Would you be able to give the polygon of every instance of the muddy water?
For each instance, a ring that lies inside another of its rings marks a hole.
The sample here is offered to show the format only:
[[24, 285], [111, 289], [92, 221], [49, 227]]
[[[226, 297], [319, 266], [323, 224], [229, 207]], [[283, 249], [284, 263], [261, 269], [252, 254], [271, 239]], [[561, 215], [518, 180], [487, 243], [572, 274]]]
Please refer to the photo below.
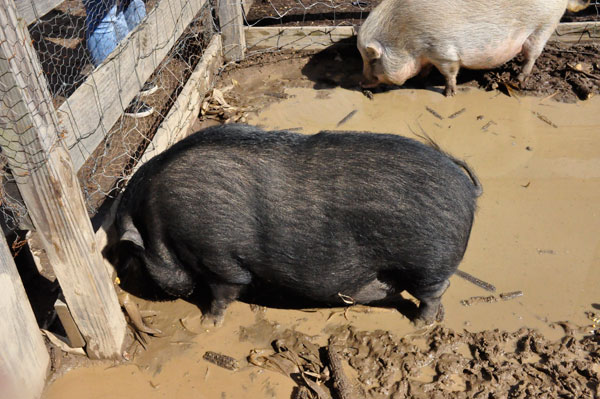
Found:
[[[484, 187], [468, 249], [460, 268], [496, 286], [498, 293], [522, 290], [523, 296], [511, 300], [462, 306], [459, 301], [489, 293], [455, 276], [442, 300], [447, 314], [443, 325], [458, 331], [474, 331], [494, 329], [513, 331], [523, 326], [538, 328], [547, 338], [558, 338], [564, 331], [551, 325], [553, 321], [568, 320], [580, 325], [590, 324], [584, 313], [600, 302], [600, 102], [596, 97], [586, 103], [562, 104], [536, 98], [510, 98], [497, 93], [468, 90], [449, 100], [434, 91], [399, 90], [377, 94], [370, 101], [360, 93], [339, 88], [317, 91], [305, 87], [285, 90], [290, 97], [269, 106], [248, 121], [269, 128], [298, 128], [306, 134], [325, 129], [365, 130], [396, 133], [412, 137], [424, 131], [447, 151], [468, 161], [478, 174]], [[296, 385], [289, 377], [249, 365], [245, 359], [253, 348], [265, 348], [288, 328], [309, 335], [319, 345], [326, 344], [329, 333], [349, 324], [359, 330], [387, 330], [398, 336], [419, 334], [406, 318], [395, 310], [362, 308], [309, 310], [253, 309], [247, 304], [238, 302], [230, 307], [223, 328], [207, 330], [200, 328], [198, 309], [183, 301], [153, 303], [138, 300], [142, 308], [157, 310], [159, 315], [147, 321], [165, 333], [163, 338], [150, 338], [145, 352], [138, 344], [128, 349], [134, 360], [126, 364], [98, 363], [68, 372], [51, 383], [45, 393], [45, 399], [98, 398], [288, 398]], [[234, 373], [209, 363], [202, 358], [207, 350], [228, 354], [240, 361], [240, 370]], [[431, 381], [434, 373], [425, 367], [420, 379]], [[456, 390], [464, 389], [463, 380], [455, 380]], [[355, 110], [354, 114], [339, 127], [338, 123]]]

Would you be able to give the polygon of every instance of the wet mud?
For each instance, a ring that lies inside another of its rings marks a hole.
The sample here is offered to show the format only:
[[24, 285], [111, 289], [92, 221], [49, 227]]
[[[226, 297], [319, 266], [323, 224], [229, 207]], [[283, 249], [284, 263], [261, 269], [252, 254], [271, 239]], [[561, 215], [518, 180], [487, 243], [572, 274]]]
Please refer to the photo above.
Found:
[[[442, 299], [446, 312], [445, 321], [419, 330], [398, 309], [352, 306], [344, 308], [294, 307], [263, 303], [250, 296], [231, 305], [221, 328], [205, 329], [200, 325], [201, 309], [189, 301], [160, 298], [132, 291], [128, 299], [140, 307], [149, 331], [160, 330], [161, 334], [138, 333], [125, 350], [127, 361], [82, 361], [73, 369], [74, 355], [62, 355], [44, 394], [45, 399], [106, 398], [293, 398], [600, 398], [600, 173], [600, 99], [563, 103], [551, 98], [518, 95], [508, 96], [498, 90], [487, 91], [464, 85], [454, 98], [444, 98], [441, 86], [396, 89], [372, 93], [370, 99], [349, 83], [358, 76], [343, 74], [341, 68], [319, 67], [313, 58], [292, 52], [283, 59], [250, 63], [241, 68], [225, 71], [195, 127], [241, 119], [266, 128], [285, 128], [308, 134], [327, 129], [365, 130], [398, 134], [422, 140], [425, 134], [454, 156], [466, 160], [479, 176], [485, 192], [480, 198], [469, 245], [460, 269], [497, 288], [493, 293], [456, 275]], [[332, 62], [352, 67], [356, 61], [339, 52], [332, 57]]]

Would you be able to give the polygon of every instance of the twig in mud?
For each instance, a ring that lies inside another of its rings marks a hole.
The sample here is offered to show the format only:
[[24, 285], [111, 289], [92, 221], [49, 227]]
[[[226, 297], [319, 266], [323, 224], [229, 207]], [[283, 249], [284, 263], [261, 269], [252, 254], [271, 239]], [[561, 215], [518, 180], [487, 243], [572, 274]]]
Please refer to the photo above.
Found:
[[449, 116], [448, 115], [448, 119], [453, 119], [461, 114], [466, 111], [466, 108], [462, 108], [461, 110], [455, 112]]
[[555, 92], [545, 97], [541, 100], [540, 99], [540, 104], [541, 104], [545, 101], [551, 99], [556, 96], [559, 92], [560, 91], [555, 91]]
[[486, 131], [487, 131], [488, 128], [493, 125], [497, 125], [497, 123], [492, 120], [491, 120], [485, 124], [481, 129], [481, 130]]
[[352, 384], [343, 371], [341, 358], [334, 345], [330, 343], [327, 348], [327, 352], [333, 385], [339, 399], [356, 399], [355, 390]]
[[445, 119], [441, 116], [441, 115], [431, 108], [427, 106], [426, 105], [425, 109], [435, 117], [441, 120]]
[[498, 299], [493, 295], [489, 295], [491, 296], [477, 296], [469, 297], [471, 298], [465, 300], [461, 300], [460, 303], [464, 306], [470, 306], [474, 304], [481, 303], [493, 303], [498, 301]]
[[549, 119], [544, 115], [538, 112], [532, 111], [533, 114], [539, 119], [550, 126], [554, 128], [558, 128], [558, 126], [556, 125]]
[[342, 119], [337, 123], [336, 127], [338, 127], [345, 123], [350, 119], [356, 114], [357, 110], [355, 110], [357, 109], [353, 110], [349, 113]]
[[590, 79], [600, 80], [600, 76], [595, 75], [576, 68], [576, 67], [572, 65], [567, 63], [566, 66], [571, 70], [578, 73], [582, 74], [587, 77], [592, 78]]
[[504, 300], [504, 301], [513, 299], [519, 297], [523, 296], [523, 292], [519, 290], [519, 291], [510, 292], [506, 293], [499, 293], [500, 299]]
[[495, 292], [496, 291], [496, 287], [495, 286], [477, 278], [468, 273], [461, 270], [456, 270], [455, 274], [460, 277], [486, 290], [491, 292]]
[[318, 383], [313, 381], [306, 377], [305, 372], [300, 372], [301, 376], [306, 385], [313, 391], [317, 394], [318, 399], [331, 399], [331, 397]]
[[237, 360], [229, 356], [214, 352], [208, 351], [204, 354], [203, 359], [218, 366], [232, 371], [236, 371], [240, 368]]

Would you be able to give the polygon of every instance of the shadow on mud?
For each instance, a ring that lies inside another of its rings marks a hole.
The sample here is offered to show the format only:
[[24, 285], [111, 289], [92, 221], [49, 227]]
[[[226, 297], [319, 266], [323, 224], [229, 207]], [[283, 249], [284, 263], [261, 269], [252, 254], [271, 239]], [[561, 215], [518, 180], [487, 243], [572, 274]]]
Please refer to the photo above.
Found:
[[[178, 299], [163, 291], [150, 276], [139, 260], [131, 258], [123, 263], [110, 256], [115, 252], [111, 249], [103, 253], [115, 267], [120, 281], [119, 285], [121, 289], [140, 298], [151, 301], [166, 301]], [[249, 304], [278, 309], [304, 309], [338, 307], [343, 307], [342, 303], [329, 305], [292, 294], [288, 290], [273, 288], [270, 284], [256, 280], [243, 290], [239, 301]], [[191, 295], [183, 299], [195, 305], [205, 314], [209, 309], [212, 296], [208, 285], [197, 277], [195, 289]], [[385, 307], [393, 307], [409, 319], [413, 320], [417, 313], [417, 307], [412, 301], [402, 298], [392, 304]], [[122, 246], [118, 251], [127, 250]]]

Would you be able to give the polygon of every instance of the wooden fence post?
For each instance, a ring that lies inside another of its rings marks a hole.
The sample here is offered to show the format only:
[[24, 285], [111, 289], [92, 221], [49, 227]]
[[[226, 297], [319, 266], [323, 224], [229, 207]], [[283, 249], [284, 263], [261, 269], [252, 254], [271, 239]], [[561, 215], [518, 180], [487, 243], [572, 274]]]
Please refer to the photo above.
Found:
[[126, 331], [126, 323], [110, 278], [104, 266], [82, 195], [81, 190], [68, 153], [59, 137], [58, 120], [42, 70], [23, 19], [17, 17], [14, 0], [0, 0], [0, 145], [14, 176], [32, 221], [46, 251], [50, 262], [58, 279], [68, 306], [78, 327], [86, 342], [87, 354], [92, 357], [118, 357], [121, 353]]
[[218, 11], [219, 21], [223, 43], [223, 55], [226, 62], [233, 61], [239, 61], [244, 59], [246, 47], [244, 25], [244, 21], [242, 11], [242, 0], [218, 0]]
[[3, 319], [0, 325], [0, 376], [0, 391], [5, 398], [31, 399], [39, 397], [43, 389], [49, 364], [49, 357], [41, 334], [10, 251], [3, 235], [0, 239], [0, 313]]

